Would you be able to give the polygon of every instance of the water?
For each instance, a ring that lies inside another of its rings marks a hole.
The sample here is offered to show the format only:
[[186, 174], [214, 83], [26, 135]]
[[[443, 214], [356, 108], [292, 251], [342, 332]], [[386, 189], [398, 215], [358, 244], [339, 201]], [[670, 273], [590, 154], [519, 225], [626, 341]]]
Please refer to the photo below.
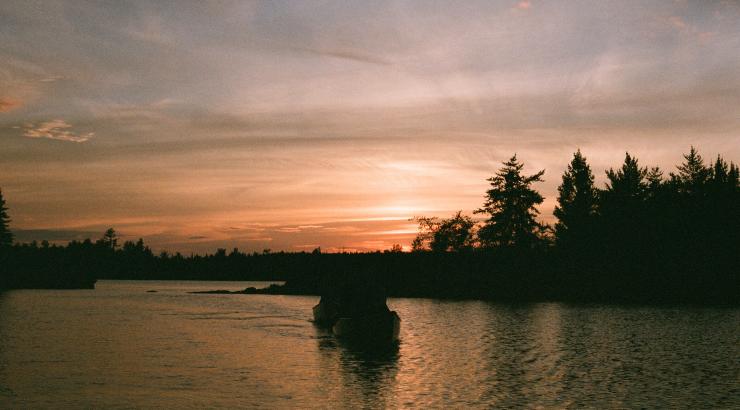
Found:
[[396, 348], [374, 353], [342, 344], [309, 321], [316, 297], [252, 295], [199, 295], [185, 293], [192, 290], [242, 289], [255, 283], [101, 281], [95, 290], [63, 291], [41, 290], [13, 291], [0, 295], [0, 408], [180, 408], [251, 407], [274, 408], [442, 407], [705, 408], [740, 408], [740, 309], [592, 307], [545, 304], [514, 306], [481, 302], [449, 302], [424, 299], [390, 299], [389, 304], [403, 319], [400, 345]]

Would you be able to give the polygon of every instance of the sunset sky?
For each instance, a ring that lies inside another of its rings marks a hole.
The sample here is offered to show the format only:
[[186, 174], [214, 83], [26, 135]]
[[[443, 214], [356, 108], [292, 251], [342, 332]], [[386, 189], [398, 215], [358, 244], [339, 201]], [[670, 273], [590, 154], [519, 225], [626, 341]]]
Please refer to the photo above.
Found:
[[126, 239], [142, 238], [156, 250], [209, 253], [220, 247], [248, 250], [369, 250], [409, 244], [416, 231], [411, 216], [449, 216], [458, 209], [469, 213], [482, 204], [488, 177], [515, 152], [530, 173], [545, 168], [544, 182], [536, 186], [546, 198], [541, 208], [543, 220], [550, 222], [560, 177], [573, 152], [580, 147], [603, 187], [605, 168], [619, 166], [627, 150], [645, 165], [659, 165], [670, 172], [693, 143], [708, 160], [720, 154], [736, 162], [740, 159], [740, 1], [336, 1], [232, 2], [210, 1], [107, 2], [6, 0], [0, 3], [0, 179], [18, 240], [47, 239], [58, 241], [98, 236], [111, 225]]

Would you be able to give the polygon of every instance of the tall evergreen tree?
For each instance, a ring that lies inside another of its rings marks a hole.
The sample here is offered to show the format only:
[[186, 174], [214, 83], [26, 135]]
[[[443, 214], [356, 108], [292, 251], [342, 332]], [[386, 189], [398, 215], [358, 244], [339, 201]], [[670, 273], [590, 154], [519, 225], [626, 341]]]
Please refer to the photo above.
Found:
[[562, 182], [558, 189], [558, 203], [553, 213], [559, 219], [555, 227], [556, 239], [558, 243], [563, 244], [576, 237], [583, 237], [592, 216], [596, 213], [597, 205], [597, 191], [594, 185], [594, 177], [589, 166], [579, 149], [574, 155], [572, 160], [562, 178]]
[[114, 250], [117, 248], [118, 239], [116, 231], [111, 227], [105, 232], [103, 236], [98, 242], [105, 247]]
[[734, 163], [727, 163], [719, 154], [711, 170], [708, 182], [713, 194], [717, 194], [728, 195], [737, 192], [740, 188], [740, 184], [737, 165], [736, 167]]
[[650, 169], [646, 176], [647, 184], [647, 189], [648, 193], [651, 198], [655, 198], [661, 191], [664, 185], [663, 178], [663, 172], [658, 166], [650, 168]]
[[608, 182], [604, 194], [607, 200], [615, 200], [619, 202], [644, 199], [648, 185], [645, 181], [648, 174], [648, 169], [638, 165], [638, 160], [626, 153], [625, 159], [621, 168], [615, 171], [612, 167], [606, 171]]
[[535, 206], [543, 202], [543, 197], [529, 186], [533, 183], [542, 181], [543, 170], [531, 176], [524, 176], [520, 173], [524, 165], [518, 162], [515, 154], [494, 176], [488, 179], [491, 185], [486, 194], [486, 200], [483, 207], [474, 212], [488, 214], [489, 217], [479, 231], [478, 235], [482, 246], [487, 247], [515, 247], [526, 248], [531, 247], [538, 243], [541, 239], [540, 233], [546, 228], [535, 219], [539, 212]]
[[6, 203], [1, 190], [0, 191], [0, 247], [4, 247], [11, 246], [13, 242], [13, 235], [9, 228], [9, 224], [11, 220], [8, 215], [7, 210]]
[[684, 155], [685, 162], [678, 166], [678, 174], [671, 174], [672, 179], [677, 187], [680, 193], [691, 195], [699, 194], [703, 192], [704, 188], [710, 177], [712, 169], [705, 166], [703, 159], [692, 145], [689, 153]]
[[720, 155], [718, 155], [711, 172], [711, 179], [714, 184], [721, 185], [725, 184], [728, 180], [729, 172], [728, 164], [724, 161]]
[[736, 165], [734, 163], [730, 163], [730, 168], [728, 174], [728, 182], [727, 180], [728, 185], [734, 187], [735, 192], [740, 192], [740, 168]]

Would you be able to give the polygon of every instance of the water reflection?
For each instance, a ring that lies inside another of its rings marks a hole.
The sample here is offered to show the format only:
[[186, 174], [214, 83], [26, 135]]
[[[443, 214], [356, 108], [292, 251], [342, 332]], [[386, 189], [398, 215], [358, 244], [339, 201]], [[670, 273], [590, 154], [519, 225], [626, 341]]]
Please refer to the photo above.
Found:
[[356, 407], [360, 402], [366, 407], [385, 407], [392, 406], [393, 396], [398, 371], [399, 343], [377, 344], [367, 344], [356, 341], [337, 339], [328, 331], [316, 325], [316, 337], [321, 364], [329, 374], [333, 368], [338, 370], [341, 382], [341, 391], [333, 398], [338, 406], [347, 407]]
[[740, 309], [664, 308], [638, 308], [536, 304], [515, 306], [475, 301], [440, 301], [425, 299], [390, 299], [388, 305], [402, 316], [401, 343], [391, 350], [380, 350], [344, 343], [309, 321], [316, 298], [260, 295], [193, 295], [186, 292], [204, 284], [153, 283], [111, 283], [103, 281], [95, 291], [15, 291], [0, 295], [0, 407], [15, 408], [177, 408], [186, 407], [209, 408], [376, 408], [380, 407], [463, 408], [509, 407], [576, 408], [740, 408], [738, 373]]
[[526, 404], [536, 407], [550, 407], [562, 405], [561, 400], [563, 370], [561, 366], [560, 309], [554, 304], [522, 305], [515, 306], [488, 304], [486, 316], [489, 330], [482, 336], [480, 343], [481, 360], [486, 364], [479, 372], [483, 377], [486, 388], [481, 397], [482, 402], [504, 407], [519, 406]]

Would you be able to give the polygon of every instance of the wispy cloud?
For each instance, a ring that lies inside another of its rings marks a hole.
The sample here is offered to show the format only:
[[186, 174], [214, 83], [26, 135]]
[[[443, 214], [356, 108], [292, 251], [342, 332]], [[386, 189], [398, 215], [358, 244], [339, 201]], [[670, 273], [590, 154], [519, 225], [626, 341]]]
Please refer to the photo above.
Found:
[[531, 2], [527, 0], [523, 0], [523, 1], [518, 2], [515, 7], [516, 8], [522, 10], [530, 9], [531, 7]]
[[360, 62], [385, 66], [392, 65], [392, 62], [383, 58], [377, 56], [354, 50], [340, 49], [319, 49], [300, 47], [291, 47], [292, 50], [303, 52], [320, 56], [324, 56], [355, 61]]
[[48, 83], [60, 81], [66, 79], [66, 77], [57, 75], [53, 76], [45, 77], [39, 80], [41, 82]]
[[75, 133], [69, 130], [73, 126], [60, 119], [55, 119], [55, 120], [44, 122], [37, 126], [32, 124], [27, 126], [23, 135], [29, 138], [44, 138], [65, 141], [80, 143], [85, 142], [92, 138], [95, 134], [91, 132], [82, 134]]
[[7, 112], [21, 105], [21, 102], [17, 100], [5, 97], [0, 97], [0, 112]]
[[687, 24], [684, 19], [680, 16], [672, 16], [668, 18], [668, 20], [671, 25], [678, 29], [683, 29], [687, 28]]

